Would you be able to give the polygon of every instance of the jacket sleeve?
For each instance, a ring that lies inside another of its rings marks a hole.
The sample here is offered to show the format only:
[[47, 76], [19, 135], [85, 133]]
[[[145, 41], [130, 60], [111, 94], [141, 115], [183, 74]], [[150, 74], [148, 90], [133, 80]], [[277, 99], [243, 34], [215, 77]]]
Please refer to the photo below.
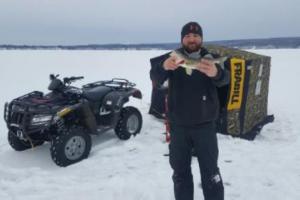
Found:
[[[230, 78], [230, 74], [228, 70], [223, 66], [225, 66], [224, 61], [223, 63], [217, 64], [215, 64], [217, 68], [217, 74], [216, 76], [211, 78], [213, 82], [217, 87], [221, 87], [226, 85], [229, 84]], [[207, 58], [214, 58], [205, 48], [204, 51], [205, 55], [202, 57]]]
[[216, 64], [217, 70], [217, 74], [214, 78], [213, 76], [212, 79], [214, 83], [217, 87], [221, 87], [225, 85], [229, 84], [230, 79], [230, 75], [228, 70], [223, 67], [222, 68], [220, 64]]
[[150, 73], [150, 77], [152, 81], [155, 85], [161, 86], [168, 78], [170, 73], [170, 71], [165, 70], [163, 67], [163, 62], [168, 58], [170, 53], [169, 53], [153, 58], [150, 59], [151, 67]]

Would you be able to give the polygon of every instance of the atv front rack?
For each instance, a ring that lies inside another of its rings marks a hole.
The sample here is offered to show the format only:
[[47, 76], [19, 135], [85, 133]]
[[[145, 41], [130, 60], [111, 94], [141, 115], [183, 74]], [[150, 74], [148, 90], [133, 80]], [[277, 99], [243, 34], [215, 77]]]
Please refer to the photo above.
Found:
[[115, 78], [114, 78], [111, 80], [99, 81], [87, 84], [82, 87], [85, 88], [91, 88], [99, 86], [106, 86], [111, 88], [122, 89], [128, 89], [132, 88], [137, 85], [136, 84], [128, 81], [127, 79]]
[[43, 93], [38, 91], [34, 91], [30, 93], [29, 93], [15, 99], [13, 100], [17, 101], [21, 101], [25, 99], [27, 99], [33, 97], [38, 97], [36, 98], [44, 96], [43, 95]]
[[[4, 110], [4, 117], [5, 121], [9, 124], [11, 120], [12, 107], [15, 106], [21, 107], [22, 105], [22, 113], [28, 112], [29, 108], [29, 107], [31, 104], [23, 100], [29, 99], [27, 98], [38, 97], [42, 97], [43, 95], [43, 93], [38, 91], [34, 91], [30, 93], [29, 93], [15, 99], [10, 103], [5, 103]], [[22, 117], [16, 117], [19, 119], [17, 120], [20, 124], [23, 118], [23, 114]]]
[[56, 112], [56, 108], [55, 108], [50, 104], [36, 104], [31, 102], [30, 99], [35, 98], [39, 98], [43, 97], [43, 93], [41, 92], [36, 91], [29, 93], [17, 98], [13, 100], [9, 103], [6, 103], [4, 109], [4, 118], [8, 128], [10, 129], [13, 127], [23, 131], [26, 134], [31, 132], [35, 132], [36, 130], [41, 128], [38, 126], [34, 126], [36, 127], [31, 126], [31, 119], [32, 119], [34, 115], [41, 115], [46, 114], [51, 115], [55, 113]]

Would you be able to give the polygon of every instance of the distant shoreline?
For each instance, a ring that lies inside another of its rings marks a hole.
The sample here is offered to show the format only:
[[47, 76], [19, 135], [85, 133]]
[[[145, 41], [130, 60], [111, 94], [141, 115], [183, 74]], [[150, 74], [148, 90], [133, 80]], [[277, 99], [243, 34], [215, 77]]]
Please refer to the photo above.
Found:
[[[0, 50], [61, 50], [168, 50], [177, 48], [181, 45], [178, 43], [159, 43], [155, 44], [99, 44], [77, 45], [14, 45], [6, 44], [0, 45]], [[211, 45], [218, 45], [232, 48], [249, 49], [280, 49], [284, 48], [289, 49], [296, 49], [300, 48], [300, 37], [286, 37], [284, 38], [278, 38], [256, 39], [230, 40], [214, 41], [205, 42], [204, 44]]]

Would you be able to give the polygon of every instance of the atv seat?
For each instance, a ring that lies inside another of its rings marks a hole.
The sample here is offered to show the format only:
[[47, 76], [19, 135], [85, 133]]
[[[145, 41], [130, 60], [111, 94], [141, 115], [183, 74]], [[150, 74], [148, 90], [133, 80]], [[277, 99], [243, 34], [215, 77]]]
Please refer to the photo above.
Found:
[[85, 89], [83, 91], [83, 97], [91, 101], [102, 101], [103, 97], [112, 90], [111, 88], [104, 86], [99, 86], [97, 87]]

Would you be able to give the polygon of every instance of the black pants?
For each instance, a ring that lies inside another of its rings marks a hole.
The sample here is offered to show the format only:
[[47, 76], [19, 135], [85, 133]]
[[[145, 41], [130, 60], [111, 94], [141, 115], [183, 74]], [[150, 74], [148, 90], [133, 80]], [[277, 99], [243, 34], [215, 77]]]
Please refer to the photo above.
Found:
[[171, 138], [170, 147], [170, 165], [174, 171], [173, 176], [175, 199], [178, 200], [193, 200], [194, 191], [193, 178], [191, 171], [191, 166], [192, 150], [193, 148], [198, 161], [200, 169], [203, 193], [205, 200], [224, 200], [224, 191], [223, 184], [217, 163], [218, 157], [218, 149], [215, 122], [211, 122], [193, 127], [185, 127], [172, 124], [170, 126], [171, 130], [170, 132]]

